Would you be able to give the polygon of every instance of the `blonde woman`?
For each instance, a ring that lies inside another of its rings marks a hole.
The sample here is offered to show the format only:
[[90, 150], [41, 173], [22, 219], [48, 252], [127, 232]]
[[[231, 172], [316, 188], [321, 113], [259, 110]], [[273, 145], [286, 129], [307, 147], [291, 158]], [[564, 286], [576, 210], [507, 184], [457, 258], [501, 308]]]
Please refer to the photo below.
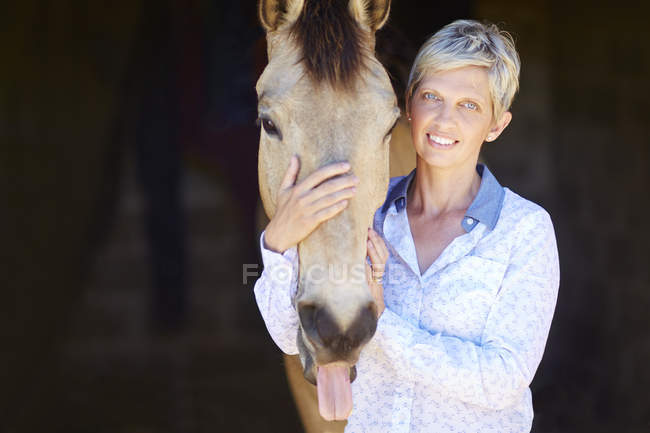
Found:
[[[424, 43], [412, 67], [406, 97], [408, 119], [417, 156], [416, 169], [407, 176], [391, 179], [385, 204], [375, 213], [374, 230], [369, 230], [368, 255], [372, 264], [371, 290], [379, 309], [377, 331], [357, 363], [358, 377], [352, 386], [354, 407], [345, 432], [530, 432], [533, 416], [532, 398], [529, 386], [542, 357], [555, 306], [559, 283], [559, 268], [555, 234], [549, 214], [538, 205], [501, 186], [489, 169], [477, 161], [483, 143], [494, 141], [510, 123], [513, 115], [508, 111], [518, 87], [520, 62], [511, 37], [494, 26], [465, 19], [449, 24]], [[314, 227], [302, 227], [291, 219], [299, 203], [280, 203], [277, 215], [267, 228], [263, 242], [266, 255], [282, 253], [299, 242]], [[349, 199], [354, 193], [354, 178], [338, 183], [334, 202]], [[264, 303], [263, 290], [289, 290], [286, 283], [255, 285], [258, 303]], [[284, 333], [283, 323], [264, 318], [270, 333]], [[286, 179], [295, 179], [296, 163], [287, 172]], [[262, 311], [273, 310], [271, 305], [259, 305]], [[342, 168], [330, 174], [335, 176], [346, 170]]]

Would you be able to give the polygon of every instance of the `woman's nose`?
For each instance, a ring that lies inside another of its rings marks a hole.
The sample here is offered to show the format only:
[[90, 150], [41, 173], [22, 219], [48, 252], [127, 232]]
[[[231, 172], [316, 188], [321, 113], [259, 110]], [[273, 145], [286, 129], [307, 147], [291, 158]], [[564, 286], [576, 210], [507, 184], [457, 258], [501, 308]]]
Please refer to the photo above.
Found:
[[435, 108], [433, 119], [441, 128], [442, 129], [447, 126], [453, 125], [456, 121], [455, 116], [455, 112], [450, 104], [445, 103], [441, 103]]

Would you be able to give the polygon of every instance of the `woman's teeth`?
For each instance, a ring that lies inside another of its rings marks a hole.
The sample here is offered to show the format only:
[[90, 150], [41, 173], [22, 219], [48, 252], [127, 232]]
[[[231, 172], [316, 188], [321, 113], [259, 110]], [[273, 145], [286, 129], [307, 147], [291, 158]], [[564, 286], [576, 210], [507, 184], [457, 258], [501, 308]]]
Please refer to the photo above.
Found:
[[427, 134], [427, 136], [434, 144], [446, 147], [448, 147], [454, 144], [455, 140], [450, 139], [437, 136], [433, 135]]

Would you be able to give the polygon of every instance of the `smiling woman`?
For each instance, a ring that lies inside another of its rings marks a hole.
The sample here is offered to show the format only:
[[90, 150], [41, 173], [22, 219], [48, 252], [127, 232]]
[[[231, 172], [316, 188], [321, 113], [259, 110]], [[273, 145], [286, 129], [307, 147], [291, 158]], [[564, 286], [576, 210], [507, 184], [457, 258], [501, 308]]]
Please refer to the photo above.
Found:
[[[374, 228], [384, 239], [373, 238], [368, 249], [373, 266], [385, 264], [386, 274], [376, 295], [378, 304], [386, 304], [374, 335], [358, 365], [359, 379], [353, 388], [356, 404], [367, 411], [349, 419], [349, 431], [432, 432], [472, 431], [491, 432], [529, 432], [532, 424], [532, 399], [529, 387], [543, 353], [555, 305], [559, 283], [559, 265], [554, 229], [547, 211], [500, 185], [485, 165], [476, 163], [483, 143], [495, 140], [513, 119], [508, 110], [518, 86], [519, 60], [510, 36], [493, 26], [463, 19], [449, 24], [425, 43], [414, 62], [406, 97], [412, 137], [417, 155], [416, 168], [410, 175], [391, 179], [387, 200], [375, 215]], [[377, 253], [385, 242], [390, 254], [386, 262]]]

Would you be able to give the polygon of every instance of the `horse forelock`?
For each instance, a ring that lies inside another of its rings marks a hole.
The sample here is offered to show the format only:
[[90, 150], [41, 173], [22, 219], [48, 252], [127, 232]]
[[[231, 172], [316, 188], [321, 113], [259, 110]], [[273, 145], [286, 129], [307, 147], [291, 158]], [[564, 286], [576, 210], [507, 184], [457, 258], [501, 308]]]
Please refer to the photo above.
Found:
[[348, 5], [349, 0], [305, 0], [302, 12], [291, 28], [290, 33], [294, 37], [301, 54], [301, 61], [310, 77], [317, 83], [328, 82], [335, 88], [351, 88], [356, 77], [360, 75], [365, 64], [367, 50], [365, 46], [367, 36], [350, 13]]

